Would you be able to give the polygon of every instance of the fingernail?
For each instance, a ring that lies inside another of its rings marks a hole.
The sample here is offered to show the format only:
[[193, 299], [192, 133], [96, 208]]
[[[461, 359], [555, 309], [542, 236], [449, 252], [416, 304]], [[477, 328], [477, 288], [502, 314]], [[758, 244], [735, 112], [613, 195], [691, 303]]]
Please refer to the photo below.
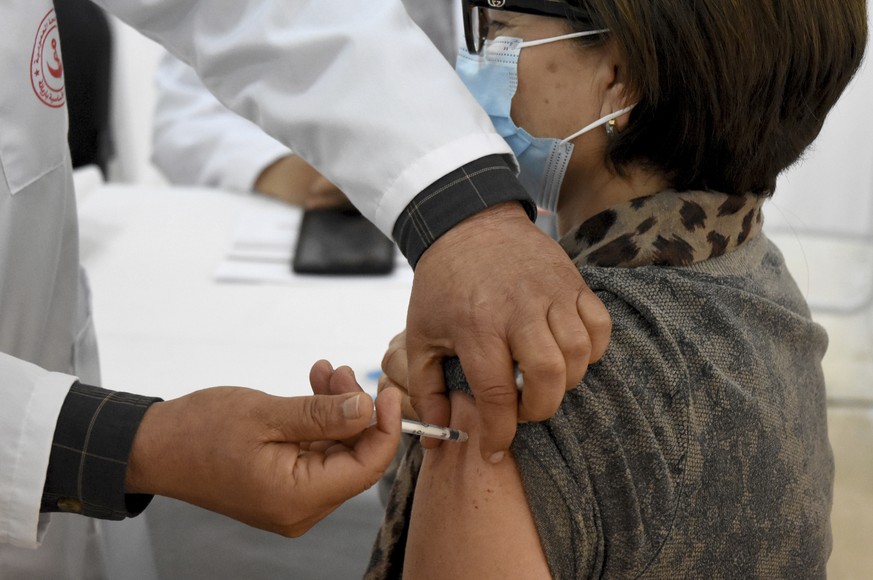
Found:
[[493, 454], [489, 457], [488, 461], [493, 464], [495, 464], [499, 463], [503, 460], [505, 456], [505, 452], [501, 451]]
[[359, 403], [361, 399], [361, 393], [345, 400], [342, 406], [343, 415], [346, 419], [353, 420], [359, 418], [361, 414], [359, 407]]

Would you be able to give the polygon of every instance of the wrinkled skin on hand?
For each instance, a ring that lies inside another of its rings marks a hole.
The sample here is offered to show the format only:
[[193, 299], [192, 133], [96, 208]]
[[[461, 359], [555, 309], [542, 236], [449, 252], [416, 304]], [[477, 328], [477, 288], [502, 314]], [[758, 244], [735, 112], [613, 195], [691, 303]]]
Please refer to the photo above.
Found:
[[[488, 461], [499, 462], [512, 442], [518, 421], [542, 421], [554, 415], [566, 391], [575, 387], [586, 372], [588, 364], [599, 359], [606, 350], [612, 324], [604, 306], [583, 281], [577, 269], [560, 246], [532, 224], [519, 204], [513, 202], [494, 206], [462, 222], [437, 240], [424, 254], [417, 265], [408, 314], [406, 336], [409, 393], [416, 412], [423, 421], [442, 425], [449, 424], [449, 401], [445, 393], [441, 359], [457, 354], [475, 397], [481, 431], [480, 452]], [[518, 394], [512, 363], [517, 363], [525, 381], [522, 395]], [[424, 447], [436, 447], [439, 441], [424, 440]]]
[[330, 394], [331, 371], [314, 374], [313, 390], [326, 394], [288, 398], [272, 396], [259, 391], [235, 387], [219, 387], [202, 390], [174, 400], [151, 405], [137, 432], [128, 467], [126, 487], [127, 493], [151, 493], [176, 498], [228, 516], [258, 528], [293, 537], [301, 535], [345, 501], [376, 483], [394, 456], [400, 437], [400, 393], [389, 389], [378, 398], [378, 424], [368, 428], [373, 410], [373, 399], [359, 391], [352, 375], [352, 387], [342, 375], [336, 380], [338, 394]]

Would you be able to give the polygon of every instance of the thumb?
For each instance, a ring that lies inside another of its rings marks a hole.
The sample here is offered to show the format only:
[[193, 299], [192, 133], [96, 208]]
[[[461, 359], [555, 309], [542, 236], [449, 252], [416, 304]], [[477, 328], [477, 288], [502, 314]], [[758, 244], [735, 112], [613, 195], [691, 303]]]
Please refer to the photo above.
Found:
[[279, 399], [280, 403], [272, 406], [270, 413], [273, 419], [271, 423], [281, 434], [285, 441], [294, 442], [309, 442], [327, 440], [340, 440], [355, 436], [368, 427], [373, 413], [373, 399], [365, 393], [337, 395], [319, 395]]

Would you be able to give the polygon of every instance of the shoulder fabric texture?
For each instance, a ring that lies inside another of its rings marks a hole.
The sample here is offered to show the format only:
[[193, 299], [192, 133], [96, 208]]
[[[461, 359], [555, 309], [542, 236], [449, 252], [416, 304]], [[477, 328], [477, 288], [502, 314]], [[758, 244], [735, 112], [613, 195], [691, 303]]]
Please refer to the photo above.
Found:
[[827, 438], [824, 384], [820, 364], [827, 342], [824, 331], [809, 319], [808, 311], [777, 250], [763, 237], [717, 262], [696, 268], [583, 268], [583, 277], [606, 303], [613, 318], [614, 334], [607, 354], [566, 398], [557, 416], [544, 423], [521, 425], [513, 449], [553, 575], [558, 578], [613, 577], [823, 577], [831, 543], [829, 522], [834, 464]]

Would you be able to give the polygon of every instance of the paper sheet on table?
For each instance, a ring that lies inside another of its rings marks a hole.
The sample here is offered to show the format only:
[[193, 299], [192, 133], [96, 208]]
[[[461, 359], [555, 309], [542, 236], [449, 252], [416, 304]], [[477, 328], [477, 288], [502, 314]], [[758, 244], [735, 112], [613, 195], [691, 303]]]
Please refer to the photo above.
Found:
[[411, 286], [413, 273], [403, 256], [397, 251], [397, 263], [393, 273], [386, 276], [324, 276], [295, 274], [290, 267], [302, 214], [299, 208], [278, 203], [250, 209], [239, 216], [235, 227], [230, 246], [215, 273], [215, 281], [229, 283], [260, 283], [294, 285], [353, 284], [401, 285]]

